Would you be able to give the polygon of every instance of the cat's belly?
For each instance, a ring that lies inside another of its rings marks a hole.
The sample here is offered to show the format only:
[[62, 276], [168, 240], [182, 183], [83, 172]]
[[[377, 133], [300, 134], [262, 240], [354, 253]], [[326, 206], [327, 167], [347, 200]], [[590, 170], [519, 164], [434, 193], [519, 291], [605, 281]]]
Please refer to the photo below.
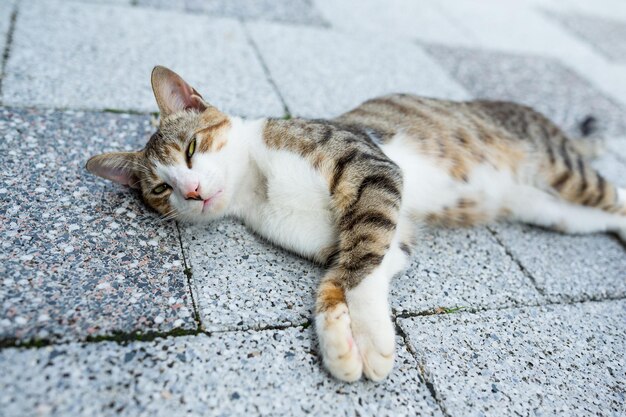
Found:
[[270, 163], [262, 168], [265, 175], [265, 197], [248, 210], [244, 218], [245, 223], [258, 233], [274, 243], [308, 258], [316, 259], [321, 261], [320, 254], [335, 244], [337, 237], [337, 233], [331, 208], [331, 199], [327, 184], [320, 174], [299, 156], [286, 152], [273, 152]]
[[454, 178], [447, 169], [431, 156], [421, 153], [400, 137], [396, 137], [381, 147], [387, 156], [400, 166], [403, 173], [403, 207], [415, 221], [452, 226], [467, 226], [489, 222], [506, 213], [506, 202], [509, 194], [517, 188], [517, 182], [510, 171], [497, 169], [486, 164], [479, 164], [469, 170], [466, 181]]

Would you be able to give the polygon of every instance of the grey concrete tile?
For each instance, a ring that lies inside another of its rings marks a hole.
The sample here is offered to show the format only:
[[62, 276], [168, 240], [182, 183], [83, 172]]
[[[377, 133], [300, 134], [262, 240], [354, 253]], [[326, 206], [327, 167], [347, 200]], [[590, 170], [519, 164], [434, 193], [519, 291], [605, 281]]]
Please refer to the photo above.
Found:
[[626, 296], [626, 258], [624, 246], [614, 237], [602, 234], [586, 235], [565, 235], [524, 225], [496, 225], [494, 229], [502, 241], [530, 274], [547, 298], [554, 301], [597, 299], [621, 297]]
[[[282, 116], [283, 109], [239, 23], [235, 21], [146, 8], [99, 5], [74, 2], [42, 1], [35, 0], [20, 11], [14, 37], [14, 47], [8, 63], [3, 98], [4, 104], [53, 107], [104, 109], [108, 108], [155, 111], [156, 107], [150, 86], [150, 71], [156, 63], [168, 66], [178, 72], [200, 91], [208, 101], [228, 112], [248, 116], [271, 115]], [[106, 27], [106, 37], [101, 30]]]
[[429, 42], [457, 45], [463, 45], [468, 44], [475, 45], [476, 41], [471, 33], [444, 14], [438, 4], [432, 1], [420, 2], [409, 0], [395, 0], [391, 1], [371, 0], [361, 0], [357, 2], [350, 0], [315, 0], [316, 5], [333, 27], [346, 33], [363, 32], [371, 33], [377, 37], [401, 37]]
[[[134, 0], [67, 0], [69, 1], [73, 1], [80, 2], [97, 4], [116, 5], [122, 5], [131, 6], [136, 1]], [[171, 0], [174, 1], [176, 0]]]
[[192, 282], [203, 327], [209, 331], [232, 329], [260, 328], [270, 326], [303, 323], [310, 318], [314, 304], [316, 285], [323, 272], [322, 268], [310, 262], [276, 247], [249, 232], [244, 226], [234, 221], [227, 220], [204, 226], [181, 226], [182, 238], [193, 273]]
[[183, 0], [137, 0], [137, 5], [157, 8], [183, 10], [194, 13], [201, 13], [213, 16], [235, 18], [245, 20], [273, 21], [286, 23], [323, 26], [327, 24], [310, 0]]
[[[606, 148], [605, 153], [611, 153], [617, 158], [623, 161], [626, 161], [626, 137], [622, 138], [606, 139]], [[616, 179], [618, 174], [613, 174], [612, 178]]]
[[[563, 5], [556, 5], [560, 1], [548, 0], [530, 0], [511, 2], [504, 2], [497, 0], [441, 0], [437, 3], [448, 17], [467, 30], [472, 36], [468, 36], [468, 43], [476, 39], [475, 47], [511, 53], [531, 54], [555, 58], [588, 79], [606, 95], [619, 101], [622, 105], [626, 105], [626, 65], [609, 61], [593, 47], [572, 33], [546, 14], [546, 9], [576, 8], [586, 0], [565, 0]], [[602, 15], [611, 13], [615, 19], [625, 9], [622, 1], [603, 0], [590, 3], [583, 8], [600, 12], [605, 9]]]
[[249, 24], [253, 37], [259, 48], [272, 76], [292, 113], [300, 116], [319, 117], [331, 117], [348, 110], [367, 99], [390, 92], [405, 92], [444, 98], [467, 98], [466, 92], [454, 81], [416, 45], [398, 40], [384, 40], [367, 34], [349, 35], [334, 31], [308, 27], [297, 27], [263, 23]]
[[554, 13], [549, 14], [562, 24], [568, 29], [581, 38], [588, 42], [601, 53], [606, 56], [609, 60], [626, 63], [626, 21], [622, 21], [592, 16], [576, 14], [561, 14]]
[[[501, 224], [493, 227], [503, 244], [509, 248], [512, 254], [532, 276], [541, 290], [548, 299], [556, 301], [596, 299], [622, 297], [626, 296], [626, 247], [615, 237], [604, 234], [584, 235], [567, 235], [524, 225], [506, 225]], [[626, 187], [626, 164], [608, 152], [593, 162], [594, 166], [607, 177], [622, 187]]]
[[400, 325], [408, 335], [408, 339], [447, 413], [454, 416], [552, 415], [581, 416], [620, 416], [626, 412], [624, 404], [626, 377], [624, 370], [626, 346], [626, 301], [619, 300], [610, 302], [552, 306], [483, 312], [479, 314], [464, 313], [419, 317], [401, 320]]
[[23, 342], [35, 339], [72, 340], [121, 332], [169, 331], [175, 328], [194, 329], [193, 309], [175, 225], [163, 223], [141, 203], [138, 195], [120, 186], [110, 185], [86, 172], [83, 167], [89, 156], [106, 151], [141, 148], [152, 129], [148, 117], [111, 114], [2, 109], [0, 113], [0, 165], [2, 169], [0, 181], [0, 340], [5, 343], [13, 338]]
[[396, 366], [389, 378], [378, 384], [365, 381], [347, 384], [334, 380], [323, 371], [312, 341], [313, 329], [292, 328], [288, 330], [221, 334], [158, 339], [153, 342], [136, 342], [123, 346], [109, 342], [85, 345], [73, 344], [33, 350], [6, 349], [0, 352], [0, 407], [6, 417], [30, 415], [51, 416], [101, 416], [110, 415], [133, 416], [230, 415], [299, 416], [310, 415], [355, 416], [442, 416], [441, 412], [420, 378], [416, 363], [404, 346], [399, 346]]
[[[15, 9], [16, 0], [6, 0], [1, 2], [0, 3], [0, 51], [4, 52], [5, 50], [9, 32], [12, 14]], [[0, 67], [0, 72], [2, 69]]]
[[599, 121], [598, 125], [604, 135], [624, 135], [626, 131], [626, 112], [623, 107], [597, 89], [585, 79], [572, 70], [553, 59], [536, 56], [518, 55], [475, 49], [455, 48], [438, 45], [427, 45], [426, 49], [445, 69], [476, 98], [482, 98], [510, 100], [529, 105], [545, 114], [574, 136], [579, 135], [578, 124], [589, 115], [593, 115]]
[[[323, 268], [280, 249], [247, 231], [244, 226], [233, 221], [225, 221], [207, 226], [184, 226], [182, 230], [183, 241], [193, 273], [192, 281], [202, 324], [209, 331], [256, 328], [306, 322], [312, 315], [317, 284], [323, 273]], [[541, 298], [531, 283], [486, 229], [428, 230], [420, 238], [415, 257], [406, 273], [399, 275], [392, 284], [391, 301], [394, 311], [415, 313], [442, 307], [492, 308], [540, 302]]]
[[209, 1], [201, 0], [185, 0], [187, 10], [207, 13], [211, 15], [239, 18], [249, 20], [261, 20], [282, 22], [292, 24], [321, 25], [326, 25], [325, 21], [315, 7], [314, 8], [310, 0], [213, 0]]
[[621, 20], [626, 22], [626, 3], [620, 0], [600, 0], [592, 2], [585, 0], [534, 0], [538, 8], [553, 11], [564, 13], [573, 13]]
[[471, 34], [470, 40], [475, 40], [474, 46], [489, 49], [521, 53], [530, 53], [551, 56], [559, 56], [559, 50], [568, 53], [577, 54], [581, 52], [580, 43], [573, 35], [545, 15], [539, 7], [541, 2], [526, 1], [504, 2], [497, 0], [438, 0], [437, 4], [445, 15]]
[[542, 299], [530, 280], [526, 277], [515, 262], [509, 257], [487, 229], [482, 228], [472, 229], [425, 229], [418, 237], [418, 243], [410, 266], [407, 272], [398, 276], [392, 284], [391, 299], [393, 308], [399, 313], [416, 313], [443, 307], [463, 307], [475, 309], [494, 308], [540, 303]]

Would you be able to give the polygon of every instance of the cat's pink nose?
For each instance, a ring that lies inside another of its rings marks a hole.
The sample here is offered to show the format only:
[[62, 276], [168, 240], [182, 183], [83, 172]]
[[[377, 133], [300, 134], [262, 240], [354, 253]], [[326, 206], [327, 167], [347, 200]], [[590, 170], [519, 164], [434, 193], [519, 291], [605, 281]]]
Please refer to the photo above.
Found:
[[196, 191], [190, 191], [192, 192], [188, 192], [185, 197], [187, 199], [198, 200], [202, 200], [202, 198], [198, 192]]

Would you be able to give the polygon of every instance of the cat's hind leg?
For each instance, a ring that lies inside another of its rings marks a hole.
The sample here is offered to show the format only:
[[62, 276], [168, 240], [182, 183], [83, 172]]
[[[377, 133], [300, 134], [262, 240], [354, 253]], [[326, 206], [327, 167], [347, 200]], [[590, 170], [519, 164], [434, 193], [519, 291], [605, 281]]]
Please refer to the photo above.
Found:
[[626, 243], [626, 189], [620, 189], [616, 188], [615, 201], [611, 206], [611, 211], [599, 207], [577, 204], [564, 199], [558, 195], [552, 194], [532, 186], [518, 186], [511, 195], [507, 204], [513, 219], [526, 223], [533, 224], [571, 234], [583, 234], [599, 232], [608, 232], [617, 234], [622, 241]]

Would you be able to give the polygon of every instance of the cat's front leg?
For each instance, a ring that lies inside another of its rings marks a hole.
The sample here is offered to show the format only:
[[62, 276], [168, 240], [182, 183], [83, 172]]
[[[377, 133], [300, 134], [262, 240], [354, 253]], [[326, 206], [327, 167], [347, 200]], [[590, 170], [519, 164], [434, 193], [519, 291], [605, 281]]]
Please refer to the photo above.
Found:
[[394, 358], [395, 334], [388, 301], [389, 283], [394, 274], [403, 268], [408, 255], [400, 248], [405, 247], [400, 237], [402, 233], [397, 224], [401, 219], [401, 203], [402, 177], [397, 167], [378, 158], [353, 157], [351, 165], [340, 161], [349, 159], [351, 153], [338, 160], [331, 186], [331, 192], [337, 212], [339, 236], [338, 254], [331, 267], [321, 282], [316, 303], [316, 328], [324, 364], [335, 377], [348, 381], [358, 380], [364, 372], [369, 379], [377, 381], [387, 376], [392, 369]]
[[348, 289], [341, 285], [341, 271], [331, 270], [324, 278], [319, 289], [316, 308], [316, 328], [324, 364], [329, 371], [337, 378], [348, 381], [358, 380], [363, 372], [370, 380], [379, 381], [386, 377], [394, 366], [395, 334], [388, 299], [390, 279], [398, 272], [403, 269], [408, 258], [395, 241], [381, 263], [359, 281], [357, 285]]

